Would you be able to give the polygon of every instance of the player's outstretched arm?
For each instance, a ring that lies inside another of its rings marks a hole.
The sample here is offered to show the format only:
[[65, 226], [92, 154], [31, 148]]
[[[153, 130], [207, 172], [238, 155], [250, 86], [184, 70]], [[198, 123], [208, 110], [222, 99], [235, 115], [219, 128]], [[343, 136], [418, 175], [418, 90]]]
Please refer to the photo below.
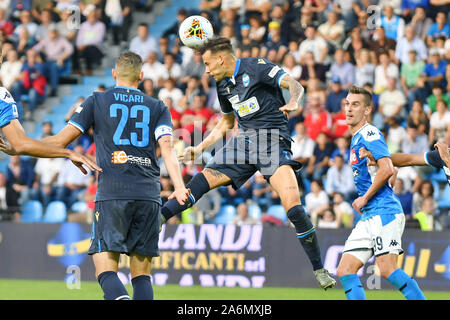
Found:
[[353, 202], [352, 206], [357, 212], [361, 213], [361, 210], [376, 193], [392, 176], [395, 172], [394, 167], [390, 158], [388, 157], [385, 157], [378, 159], [377, 164], [379, 168], [371, 186], [363, 196], [359, 197]]
[[161, 151], [161, 155], [165, 164], [167, 170], [174, 186], [175, 191], [169, 196], [169, 200], [176, 198], [180, 205], [184, 205], [188, 198], [191, 190], [185, 188], [179, 164], [173, 144], [173, 138], [171, 135], [167, 135], [161, 137], [158, 141]]
[[281, 87], [289, 90], [290, 95], [290, 99], [288, 103], [284, 106], [280, 108], [280, 112], [281, 111], [287, 116], [290, 111], [296, 111], [299, 107], [303, 98], [304, 93], [304, 89], [302, 85], [297, 81], [287, 74], [282, 77], [280, 84]]
[[186, 162], [191, 161], [195, 159], [201, 155], [204, 150], [213, 145], [220, 140], [226, 135], [227, 131], [233, 129], [235, 124], [235, 118], [234, 113], [222, 113], [222, 117], [205, 139], [201, 143], [194, 147], [187, 147], [179, 158], [180, 161]]
[[450, 167], [450, 156], [449, 149], [447, 144], [441, 141], [438, 141], [434, 146], [435, 149], [437, 149], [442, 160], [449, 169]]
[[45, 158], [68, 158], [73, 161], [76, 166], [85, 174], [88, 172], [82, 167], [83, 164], [93, 171], [103, 171], [95, 163], [82, 155], [75, 153], [74, 151], [33, 139], [27, 136], [19, 121], [15, 119], [3, 128], [3, 132], [9, 143], [9, 144], [3, 142], [0, 147], [1, 150], [11, 155], [13, 154], [18, 155], [26, 155]]
[[[395, 167], [416, 166], [424, 166], [429, 165], [425, 161], [423, 153], [416, 154], [396, 153], [391, 155], [391, 161]], [[364, 148], [360, 148], [359, 153], [359, 157], [362, 159], [366, 157], [368, 158], [368, 162], [370, 166], [377, 165], [373, 157], [372, 153]]]

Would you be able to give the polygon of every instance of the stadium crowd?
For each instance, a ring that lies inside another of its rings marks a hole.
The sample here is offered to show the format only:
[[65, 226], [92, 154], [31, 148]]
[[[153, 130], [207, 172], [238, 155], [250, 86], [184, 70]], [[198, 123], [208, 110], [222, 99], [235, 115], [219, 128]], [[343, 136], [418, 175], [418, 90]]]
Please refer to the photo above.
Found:
[[[111, 36], [113, 44], [137, 53], [142, 57], [144, 78], [139, 88], [147, 94], [163, 101], [170, 110], [174, 128], [184, 133], [175, 146], [180, 151], [213, 128], [221, 115], [213, 80], [207, 75], [200, 54], [182, 45], [178, 37], [178, 25], [191, 14], [201, 14], [212, 22], [215, 33], [231, 39], [237, 58], [252, 57], [266, 58], [279, 65], [306, 88], [306, 94], [302, 108], [289, 116], [293, 156], [305, 166], [297, 175], [303, 200], [315, 226], [323, 228], [352, 228], [359, 216], [350, 206], [356, 195], [349, 159], [351, 134], [345, 122], [344, 106], [348, 88], [354, 83], [373, 92], [374, 108], [371, 121], [384, 133], [390, 152], [422, 153], [431, 149], [436, 141], [443, 140], [450, 144], [450, 48], [449, 0], [201, 0], [199, 8], [179, 9], [172, 25], [158, 38], [152, 35], [152, 26], [144, 22], [130, 30], [135, 10], [152, 11], [145, 1], [120, 0], [54, 1], [0, 0], [0, 27], [3, 41], [0, 79], [22, 109], [23, 118], [29, 119], [33, 112], [46, 97], [56, 95], [60, 77], [73, 73], [91, 75], [106, 54], [105, 39]], [[53, 200], [64, 201], [68, 208], [81, 201], [88, 204], [86, 212], [69, 214], [69, 219], [87, 221], [85, 213], [93, 209], [96, 186], [95, 177], [82, 175], [67, 159], [26, 159], [11, 156], [7, 172], [0, 174], [0, 203], [3, 211], [12, 214], [13, 219], [20, 220], [20, 206], [29, 200], [40, 200], [45, 207]], [[237, 191], [230, 186], [212, 190], [179, 218], [173, 218], [169, 223], [212, 223], [224, 208], [234, 208], [236, 215], [229, 223], [242, 224], [266, 223], [279, 226], [287, 222], [276, 213], [280, 201], [263, 176], [258, 173]], [[445, 197], [446, 181], [437, 179], [439, 175], [432, 167], [407, 167], [399, 169], [394, 189], [402, 204], [407, 220], [407, 226], [430, 230], [450, 228], [448, 211], [450, 199]], [[95, 158], [95, 148], [91, 131], [71, 146]], [[213, 154], [212, 150], [203, 154], [201, 164], [183, 164], [183, 176], [186, 182], [197, 173]], [[172, 186], [161, 160], [161, 196], [164, 203], [172, 192]], [[78, 29], [71, 28], [71, 14], [80, 7], [81, 24]], [[42, 136], [52, 135], [52, 122], [42, 125]], [[85, 99], [80, 97], [73, 109]]]

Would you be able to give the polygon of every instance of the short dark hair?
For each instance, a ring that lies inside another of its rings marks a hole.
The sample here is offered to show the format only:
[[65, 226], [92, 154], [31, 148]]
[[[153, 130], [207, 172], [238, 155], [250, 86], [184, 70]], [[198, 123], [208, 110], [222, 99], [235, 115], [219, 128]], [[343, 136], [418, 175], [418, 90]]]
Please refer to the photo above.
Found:
[[197, 49], [202, 55], [207, 51], [211, 51], [212, 54], [216, 53], [220, 51], [227, 51], [231, 53], [233, 53], [233, 49], [230, 40], [224, 37], [214, 37], [209, 40], [204, 44]]
[[139, 23], [138, 27], [144, 27], [148, 29], [148, 24], [146, 23]]
[[371, 106], [372, 104], [372, 93], [364, 88], [353, 85], [352, 85], [349, 90], [349, 93], [356, 94], [360, 94], [364, 95], [364, 101], [366, 106]]

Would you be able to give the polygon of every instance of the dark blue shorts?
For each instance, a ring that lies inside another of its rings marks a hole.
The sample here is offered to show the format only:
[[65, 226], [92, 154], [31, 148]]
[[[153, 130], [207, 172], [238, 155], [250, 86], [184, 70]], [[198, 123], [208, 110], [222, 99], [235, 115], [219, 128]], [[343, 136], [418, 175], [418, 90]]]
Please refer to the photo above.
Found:
[[158, 243], [159, 239], [160, 217], [160, 204], [154, 201], [136, 200], [107, 200], [96, 202], [94, 212], [91, 241], [91, 245], [88, 252], [91, 255], [95, 253], [108, 251], [129, 254], [134, 253], [145, 256], [154, 257], [159, 255]]
[[282, 137], [271, 137], [265, 141], [258, 141], [258, 135], [239, 135], [229, 140], [222, 149], [217, 152], [214, 157], [205, 167], [221, 172], [232, 180], [232, 187], [237, 190], [254, 174], [259, 171], [264, 177], [268, 181], [278, 168], [283, 165], [290, 165], [296, 171], [300, 170], [302, 166], [300, 162], [293, 160], [291, 148], [291, 141]]

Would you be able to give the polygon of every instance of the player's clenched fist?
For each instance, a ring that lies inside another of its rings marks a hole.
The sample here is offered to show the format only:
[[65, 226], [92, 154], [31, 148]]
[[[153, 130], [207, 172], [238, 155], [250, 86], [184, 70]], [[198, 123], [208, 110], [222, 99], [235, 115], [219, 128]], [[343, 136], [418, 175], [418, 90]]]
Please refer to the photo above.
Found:
[[202, 152], [196, 147], [187, 147], [186, 149], [185, 147], [183, 154], [179, 156], [178, 155], [178, 160], [184, 162], [188, 162], [193, 160], [200, 156]]

